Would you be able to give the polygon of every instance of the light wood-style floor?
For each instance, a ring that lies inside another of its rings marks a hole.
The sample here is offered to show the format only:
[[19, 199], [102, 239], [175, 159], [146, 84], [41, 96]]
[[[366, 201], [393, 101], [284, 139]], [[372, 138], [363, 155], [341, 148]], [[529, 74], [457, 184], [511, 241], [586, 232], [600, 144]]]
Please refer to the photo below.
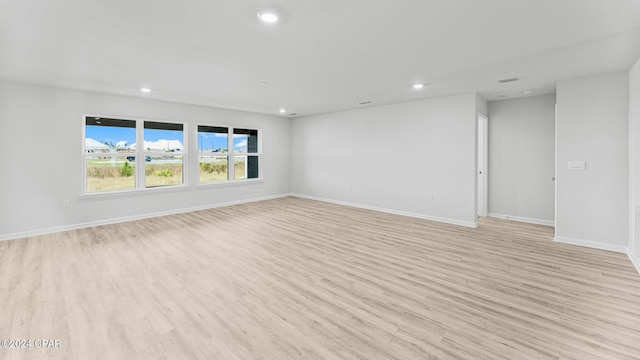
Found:
[[553, 228], [491, 219], [482, 220], [477, 230], [296, 198], [283, 198], [204, 211], [0, 242], [0, 339], [60, 339], [61, 348], [0, 349], [2, 359], [421, 359], [640, 359], [640, 277], [623, 254], [552, 243]]

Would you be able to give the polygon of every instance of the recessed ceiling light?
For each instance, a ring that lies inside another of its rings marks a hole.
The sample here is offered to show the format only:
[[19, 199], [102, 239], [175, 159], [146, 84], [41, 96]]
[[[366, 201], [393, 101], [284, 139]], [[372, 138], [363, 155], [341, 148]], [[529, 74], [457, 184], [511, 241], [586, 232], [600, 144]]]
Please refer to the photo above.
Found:
[[414, 84], [413, 87], [415, 89], [422, 89], [424, 86], [424, 84], [418, 83], [416, 84]]
[[265, 86], [269, 84], [269, 83], [265, 81], [262, 81], [258, 84]]
[[278, 111], [281, 113], [286, 113], [286, 109], [282, 108]]
[[523, 91], [524, 96], [525, 95], [528, 95], [533, 93], [533, 90], [527, 90]]
[[149, 88], [144, 87], [139, 90], [145, 93], [150, 93], [151, 91], [151, 89]]
[[271, 11], [262, 11], [264, 12], [259, 12], [257, 15], [259, 19], [260, 19], [265, 23], [272, 24], [278, 22], [279, 18], [277, 14], [275, 12]]

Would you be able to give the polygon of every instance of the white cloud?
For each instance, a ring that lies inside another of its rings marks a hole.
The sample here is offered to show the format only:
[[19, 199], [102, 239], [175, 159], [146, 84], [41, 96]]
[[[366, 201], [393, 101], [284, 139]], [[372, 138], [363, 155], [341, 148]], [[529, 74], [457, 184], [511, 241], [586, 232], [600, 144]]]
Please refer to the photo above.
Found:
[[[163, 139], [156, 141], [144, 141], [144, 149], [159, 150], [182, 150], [184, 145], [178, 140], [168, 140]], [[136, 145], [135, 143], [129, 146], [132, 149], [136, 149]]]
[[109, 148], [107, 145], [100, 142], [94, 139], [90, 138], [85, 138], [85, 147], [88, 151], [89, 149], [94, 150], [108, 150]]
[[236, 143], [235, 143], [234, 147], [239, 148], [246, 148], [248, 145], [248, 143], [246, 139], [240, 141]]

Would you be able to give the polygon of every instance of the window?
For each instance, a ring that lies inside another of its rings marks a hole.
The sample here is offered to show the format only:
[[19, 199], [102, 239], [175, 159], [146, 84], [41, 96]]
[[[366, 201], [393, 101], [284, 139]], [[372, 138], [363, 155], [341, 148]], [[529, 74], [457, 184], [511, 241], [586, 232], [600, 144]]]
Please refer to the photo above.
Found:
[[[95, 117], [86, 116], [85, 121], [85, 135], [83, 151], [84, 161], [84, 193], [128, 190], [184, 184], [184, 157], [185, 157], [183, 124]], [[143, 143], [142, 147], [137, 146], [139, 139]]]
[[199, 183], [203, 184], [227, 181], [235, 181], [259, 178], [259, 160], [260, 156], [259, 145], [259, 131], [254, 129], [248, 129], [208, 126], [200, 125], [198, 129], [199, 175]]
[[259, 161], [258, 148], [258, 130], [240, 129], [234, 129], [233, 142], [233, 152], [239, 154], [247, 154], [240, 156], [235, 156], [234, 163], [234, 179], [236, 180], [258, 178]]
[[184, 137], [182, 124], [167, 123], [144, 121], [144, 145], [145, 167], [145, 185], [147, 188], [152, 187], [183, 184], [184, 180], [183, 175], [183, 141]]
[[210, 183], [224, 181], [229, 181], [228, 163], [229, 163], [228, 149], [229, 143], [228, 128], [224, 127], [202, 126], [198, 126], [198, 141], [199, 163], [199, 183]]
[[133, 191], [154, 188], [178, 186], [190, 183], [207, 184], [240, 182], [255, 179], [260, 179], [261, 131], [257, 129], [204, 125], [197, 126], [197, 146], [193, 146], [193, 150], [197, 150], [198, 176], [187, 182], [186, 173], [187, 165], [197, 160], [188, 156], [186, 140], [196, 133], [188, 136], [187, 125], [180, 123], [134, 119], [105, 118], [94, 116], [84, 116], [83, 121], [84, 142], [83, 147], [83, 193], [87, 194], [109, 192]]
[[105, 119], [101, 118], [87, 117], [85, 131], [84, 156], [85, 180], [85, 191], [89, 192], [132, 189], [136, 188], [135, 151], [130, 146], [136, 140], [136, 122], [131, 120]]

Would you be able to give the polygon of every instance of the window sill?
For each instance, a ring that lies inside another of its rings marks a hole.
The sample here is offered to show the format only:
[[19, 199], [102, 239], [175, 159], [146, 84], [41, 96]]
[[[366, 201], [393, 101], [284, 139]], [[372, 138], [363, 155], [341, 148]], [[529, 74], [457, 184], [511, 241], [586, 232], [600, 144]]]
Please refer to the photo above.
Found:
[[78, 200], [85, 200], [106, 198], [121, 197], [132, 196], [145, 195], [169, 192], [173, 192], [189, 190], [192, 188], [187, 185], [174, 185], [172, 186], [166, 186], [150, 188], [140, 189], [123, 190], [113, 191], [98, 192], [92, 193], [83, 193], [79, 195]]
[[240, 186], [256, 184], [261, 184], [265, 181], [261, 178], [256, 178], [258, 179], [242, 180], [228, 181], [209, 183], [202, 183], [198, 184], [195, 188], [201, 190], [219, 187], [225, 187]]
[[146, 195], [171, 192], [178, 192], [192, 190], [203, 190], [224, 187], [246, 186], [250, 185], [261, 184], [265, 181], [261, 178], [256, 179], [237, 181], [229, 181], [213, 183], [198, 184], [194, 186], [184, 185], [165, 186], [152, 188], [111, 191], [88, 193], [83, 193], [78, 196], [78, 200], [85, 201], [83, 200], [99, 199], [123, 197]]

